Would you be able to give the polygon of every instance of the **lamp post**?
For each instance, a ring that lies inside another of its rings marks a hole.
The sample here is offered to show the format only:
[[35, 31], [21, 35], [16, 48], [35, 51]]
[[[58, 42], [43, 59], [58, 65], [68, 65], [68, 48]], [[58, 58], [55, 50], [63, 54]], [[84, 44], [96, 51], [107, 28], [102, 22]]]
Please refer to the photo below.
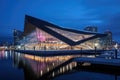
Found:
[[96, 58], [97, 50], [98, 43], [96, 43], [94, 44], [95, 50], [95, 56]]
[[116, 43], [115, 47], [114, 45], [115, 49], [115, 59], [117, 59], [117, 54], [118, 44]]

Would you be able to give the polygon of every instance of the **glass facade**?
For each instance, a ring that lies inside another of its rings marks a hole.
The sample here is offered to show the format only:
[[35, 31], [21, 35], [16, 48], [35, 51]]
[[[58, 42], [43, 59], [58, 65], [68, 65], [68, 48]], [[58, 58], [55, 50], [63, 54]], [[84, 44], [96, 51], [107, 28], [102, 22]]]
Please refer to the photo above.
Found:
[[[23, 39], [19, 41], [19, 45], [20, 43], [23, 47], [21, 48], [28, 50], [34, 50], [32, 49], [39, 50], [71, 50], [69, 49], [80, 50], [81, 48], [84, 49], [94, 49], [93, 43], [89, 41], [86, 42], [75, 46], [71, 46], [62, 41], [51, 35], [40, 29], [36, 27], [36, 29], [34, 30], [29, 34], [24, 37], [23, 38]], [[91, 37], [91, 35], [86, 35], [80, 34], [80, 35], [78, 34], [66, 31], [65, 31], [60, 30], [59, 32], [59, 29], [55, 29], [57, 33], [58, 32], [62, 33], [62, 35], [64, 35], [69, 38], [73, 40], [73, 39], [77, 41], [84, 39], [88, 37]], [[84, 38], [82, 37], [85, 36]]]
[[19, 44], [21, 44], [25, 47], [22, 47], [28, 50], [32, 50], [30, 49], [34, 50], [32, 49], [39, 50], [59, 50], [70, 49], [70, 46], [62, 41], [49, 34], [42, 30], [36, 27], [35, 30], [34, 30], [30, 33], [24, 37], [23, 38], [23, 39], [19, 41]]
[[45, 26], [60, 34], [68, 38], [69, 39], [70, 39], [75, 42], [80, 41], [80, 40], [88, 38], [93, 36], [95, 35], [87, 35], [75, 33], [63, 30], [56, 28], [51, 27], [49, 26]]

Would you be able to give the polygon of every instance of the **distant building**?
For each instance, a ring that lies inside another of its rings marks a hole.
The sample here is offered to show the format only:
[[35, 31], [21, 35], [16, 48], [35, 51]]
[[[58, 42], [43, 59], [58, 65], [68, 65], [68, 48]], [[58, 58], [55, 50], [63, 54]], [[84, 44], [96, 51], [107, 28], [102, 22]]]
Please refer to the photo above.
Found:
[[98, 32], [98, 31], [97, 27], [91, 26], [89, 26], [84, 29], [84, 30], [92, 32]]
[[[93, 39], [87, 42], [87, 43], [91, 43], [92, 48], [95, 48], [96, 47], [100, 49], [102, 48], [101, 45], [100, 41], [102, 40], [100, 38], [96, 38], [94, 39]], [[87, 27], [83, 29], [86, 31], [97, 33], [98, 32], [98, 28], [95, 26], [87, 26]], [[96, 43], [97, 45], [98, 46], [95, 45]]]
[[21, 38], [22, 40], [23, 34], [23, 32], [19, 30], [14, 29], [13, 31], [14, 43], [12, 44], [17, 45], [18, 45], [18, 42]]
[[112, 47], [113, 42], [112, 37], [112, 32], [111, 31], [107, 31], [104, 33], [108, 35], [105, 37], [105, 42], [104, 42], [106, 46], [107, 49], [108, 47], [108, 49]]

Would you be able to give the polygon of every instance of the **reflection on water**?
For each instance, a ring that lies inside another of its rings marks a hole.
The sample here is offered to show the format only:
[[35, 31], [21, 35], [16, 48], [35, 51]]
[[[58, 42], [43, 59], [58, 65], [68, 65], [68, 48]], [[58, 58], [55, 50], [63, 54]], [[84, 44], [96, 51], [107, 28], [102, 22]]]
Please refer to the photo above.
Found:
[[120, 76], [111, 75], [109, 74], [97, 73], [93, 72], [81, 71], [73, 71], [75, 72], [70, 72], [67, 74], [61, 75], [54, 78], [53, 80], [120, 80]]
[[[114, 75], [114, 73], [111, 75], [106, 74], [97, 72], [97, 73], [90, 70], [92, 72], [89, 72], [87, 68], [87, 70], [82, 69], [81, 67], [79, 70], [76, 62], [71, 62], [73, 57], [79, 57], [77, 56], [60, 56], [50, 57], [46, 57], [32, 56], [32, 55], [16, 53], [17, 52], [0, 51], [0, 61], [4, 60], [2, 59], [7, 59], [11, 57], [12, 59], [13, 64], [14, 62], [14, 68], [20, 69], [24, 72], [24, 80], [69, 80], [73, 80], [73, 78], [76, 80], [120, 80], [120, 76], [118, 76]], [[15, 80], [17, 79], [8, 78], [10, 79], [5, 79], [8, 80]], [[12, 74], [14, 75], [18, 73], [18, 72], [14, 73]], [[23, 80], [23, 78], [21, 79], [19, 80]], [[15, 71], [14, 69], [13, 71]], [[20, 73], [19, 75], [21, 75]]]
[[[62, 56], [48, 57], [44, 57], [34, 56], [26, 54], [14, 53], [14, 61], [15, 65], [19, 67], [19, 68], [23, 68], [25, 73], [26, 79], [45, 79], [45, 80], [56, 76], [64, 73], [70, 70], [72, 70], [72, 68], [76, 66], [76, 63], [74, 62], [68, 61], [74, 57], [78, 57], [76, 56]], [[30, 77], [32, 78], [29, 78]]]
[[6, 59], [11, 57], [12, 55], [12, 51], [6, 51], [2, 50], [1, 52], [0, 50], [0, 59]]
[[0, 50], [0, 59], [5, 59], [6, 58], [7, 60], [9, 53], [8, 55], [8, 51], [6, 51], [2, 50], [1, 52]]

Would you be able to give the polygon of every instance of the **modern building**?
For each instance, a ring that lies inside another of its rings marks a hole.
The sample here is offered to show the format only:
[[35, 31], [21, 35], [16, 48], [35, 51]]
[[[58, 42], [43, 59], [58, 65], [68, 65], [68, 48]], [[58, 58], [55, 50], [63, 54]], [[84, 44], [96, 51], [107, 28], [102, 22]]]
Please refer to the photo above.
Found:
[[14, 37], [14, 41], [13, 45], [20, 45], [19, 42], [21, 40], [23, 36], [23, 32], [15, 29], [13, 31], [13, 37], [14, 35], [13, 39]]
[[105, 38], [105, 42], [104, 42], [106, 46], [107, 50], [108, 49], [112, 48], [113, 41], [112, 36], [112, 32], [108, 30], [107, 32], [106, 30], [105, 34], [107, 35]]
[[[72, 49], [76, 50], [85, 49], [95, 49], [92, 47], [93, 43], [87, 42], [89, 43], [86, 43], [87, 41], [98, 38], [103, 37], [107, 36], [106, 35], [106, 34], [97, 33], [95, 32], [81, 31], [70, 29], [63, 28], [48, 22], [26, 15], [25, 18], [24, 33], [23, 31], [22, 35], [16, 35], [17, 31], [15, 29], [14, 36], [17, 36], [17, 40], [15, 40], [16, 46], [17, 47], [22, 49], [31, 50], [29, 49], [42, 50], [68, 50]], [[94, 43], [95, 46], [95, 41]]]
[[[94, 43], [97, 43], [97, 48], [100, 48], [100, 49], [106, 49], [106, 44], [105, 43], [106, 42], [106, 39], [105, 40], [106, 36], [105, 37], [99, 37], [99, 38], [97, 38], [87, 41], [87, 43], [92, 43], [93, 45], [92, 46], [94, 49], [95, 46]], [[97, 33], [98, 32], [98, 28], [96, 26], [87, 26], [86, 28], [84, 28], [84, 30], [89, 32], [96, 32]], [[106, 34], [106, 35], [108, 35]]]

